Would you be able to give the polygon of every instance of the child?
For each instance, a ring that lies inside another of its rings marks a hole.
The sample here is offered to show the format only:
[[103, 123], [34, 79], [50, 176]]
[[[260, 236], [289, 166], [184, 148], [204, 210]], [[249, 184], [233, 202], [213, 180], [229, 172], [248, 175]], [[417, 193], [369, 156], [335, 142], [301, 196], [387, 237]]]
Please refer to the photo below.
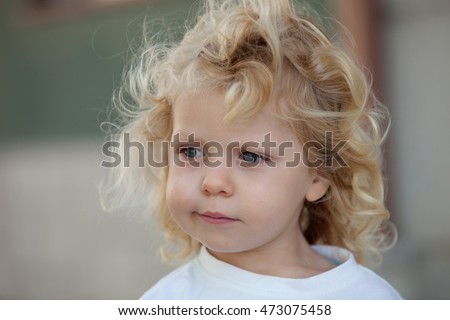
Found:
[[[383, 203], [384, 198], [380, 146], [386, 131], [383, 126], [388, 120], [387, 113], [373, 96], [364, 75], [349, 55], [335, 45], [289, 1], [243, 0], [239, 1], [208, 1], [207, 8], [196, 24], [176, 47], [148, 46], [129, 73], [127, 91], [119, 93], [119, 105], [127, 107], [132, 119], [121, 135], [120, 146], [141, 142], [151, 158], [143, 167], [135, 147], [131, 156], [131, 168], [121, 169], [110, 192], [122, 190], [117, 200], [128, 204], [130, 195], [147, 194], [149, 184], [167, 239], [179, 249], [175, 256], [192, 258], [190, 262], [166, 276], [145, 294], [141, 299], [400, 299], [399, 295], [388, 283], [360, 264], [376, 256], [396, 239], [387, 222], [389, 214]], [[128, 96], [134, 99], [131, 103], [122, 98]]]

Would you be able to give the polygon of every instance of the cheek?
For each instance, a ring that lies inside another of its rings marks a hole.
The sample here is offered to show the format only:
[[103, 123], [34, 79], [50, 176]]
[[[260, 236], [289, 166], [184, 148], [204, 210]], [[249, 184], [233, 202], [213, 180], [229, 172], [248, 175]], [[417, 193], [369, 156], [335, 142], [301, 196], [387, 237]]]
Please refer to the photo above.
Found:
[[174, 215], [185, 212], [194, 210], [196, 201], [197, 195], [195, 184], [190, 177], [179, 170], [175, 169], [169, 172], [166, 190], [166, 196], [167, 206], [171, 214]]
[[262, 215], [270, 215], [272, 219], [274, 215], [284, 213], [289, 215], [299, 211], [303, 203], [306, 191], [311, 182], [307, 175], [294, 169], [290, 170], [280, 168], [270, 172], [263, 181], [255, 181], [252, 188], [245, 189], [246, 195], [246, 203], [249, 207], [260, 211]]

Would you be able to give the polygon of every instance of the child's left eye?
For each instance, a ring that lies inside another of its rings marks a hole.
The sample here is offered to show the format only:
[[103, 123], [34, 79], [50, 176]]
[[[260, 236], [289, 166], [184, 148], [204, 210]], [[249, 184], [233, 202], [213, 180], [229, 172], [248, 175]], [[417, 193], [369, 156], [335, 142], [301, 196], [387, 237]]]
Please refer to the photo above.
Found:
[[245, 151], [241, 153], [241, 157], [243, 161], [247, 163], [249, 165], [256, 165], [262, 162], [267, 160], [267, 158], [258, 154], [251, 152]]

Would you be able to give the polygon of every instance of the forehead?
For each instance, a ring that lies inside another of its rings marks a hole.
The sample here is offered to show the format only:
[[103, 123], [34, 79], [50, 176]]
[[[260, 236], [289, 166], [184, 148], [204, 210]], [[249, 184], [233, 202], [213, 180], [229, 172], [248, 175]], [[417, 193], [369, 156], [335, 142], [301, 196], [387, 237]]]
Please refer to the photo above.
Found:
[[259, 112], [254, 116], [244, 122], [232, 123], [230, 124], [223, 121], [224, 117], [227, 112], [224, 105], [224, 93], [217, 90], [199, 92], [196, 94], [179, 96], [175, 102], [173, 108], [173, 134], [180, 133], [189, 134], [193, 133], [200, 138], [211, 140], [232, 140], [236, 141], [249, 140], [261, 141], [266, 134], [270, 133], [273, 140], [281, 142], [286, 140], [290, 141], [297, 140], [295, 135], [288, 123], [277, 116], [276, 99], [271, 99], [267, 105]]

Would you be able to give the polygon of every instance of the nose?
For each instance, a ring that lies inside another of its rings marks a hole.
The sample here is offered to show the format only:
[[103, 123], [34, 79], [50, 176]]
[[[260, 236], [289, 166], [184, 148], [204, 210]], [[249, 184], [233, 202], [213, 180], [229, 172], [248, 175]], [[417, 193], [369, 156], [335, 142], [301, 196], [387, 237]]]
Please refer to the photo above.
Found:
[[205, 174], [202, 182], [201, 189], [202, 193], [209, 196], [213, 195], [217, 195], [227, 197], [231, 196], [234, 192], [234, 187], [230, 177], [231, 172], [226, 168], [222, 165], [214, 168], [205, 168]]

